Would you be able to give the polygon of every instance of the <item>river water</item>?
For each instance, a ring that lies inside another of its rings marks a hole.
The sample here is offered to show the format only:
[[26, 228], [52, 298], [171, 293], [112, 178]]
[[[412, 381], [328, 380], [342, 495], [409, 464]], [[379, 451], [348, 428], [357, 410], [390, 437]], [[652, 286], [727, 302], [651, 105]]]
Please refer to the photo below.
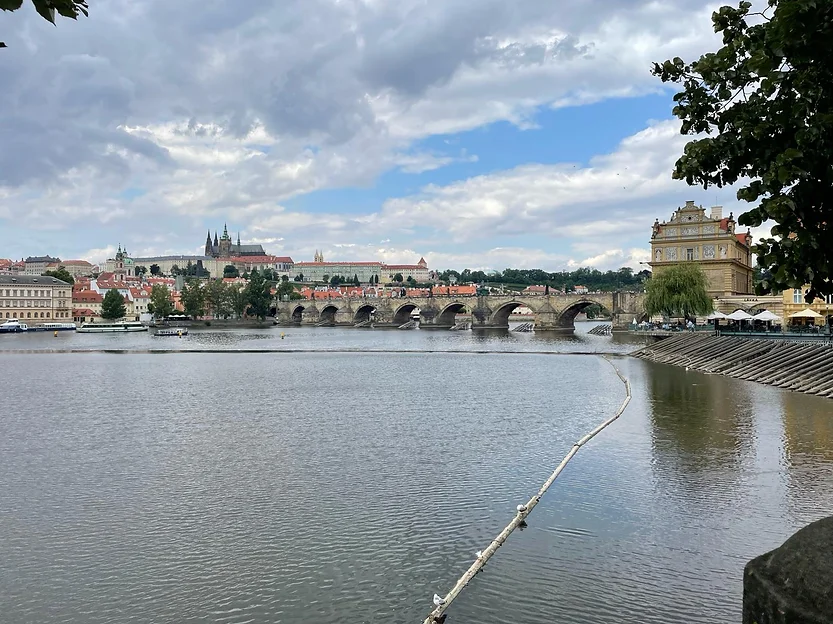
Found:
[[443, 594], [542, 483], [575, 440], [615, 412], [625, 391], [609, 362], [591, 353], [604, 351], [632, 384], [633, 400], [621, 418], [581, 450], [530, 517], [528, 529], [515, 533], [449, 611], [449, 623], [690, 623], [740, 622], [743, 565], [833, 509], [833, 402], [625, 357], [639, 345], [617, 338], [589, 336], [583, 323], [574, 337], [544, 337], [530, 334], [332, 329], [202, 330], [183, 338], [67, 334], [0, 336], [0, 622], [204, 622], [421, 623], [435, 593]]

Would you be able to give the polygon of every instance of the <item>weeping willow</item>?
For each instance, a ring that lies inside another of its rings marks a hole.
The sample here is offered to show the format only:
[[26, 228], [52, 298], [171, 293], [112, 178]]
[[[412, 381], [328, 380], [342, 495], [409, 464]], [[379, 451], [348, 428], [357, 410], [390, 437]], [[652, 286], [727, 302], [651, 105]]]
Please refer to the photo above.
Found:
[[697, 264], [687, 263], [672, 266], [661, 270], [658, 274], [647, 281], [646, 287], [645, 310], [649, 316], [660, 314], [666, 317], [678, 317], [693, 318], [699, 315], [709, 314], [713, 309], [713, 302], [707, 291], [707, 278], [704, 272]]

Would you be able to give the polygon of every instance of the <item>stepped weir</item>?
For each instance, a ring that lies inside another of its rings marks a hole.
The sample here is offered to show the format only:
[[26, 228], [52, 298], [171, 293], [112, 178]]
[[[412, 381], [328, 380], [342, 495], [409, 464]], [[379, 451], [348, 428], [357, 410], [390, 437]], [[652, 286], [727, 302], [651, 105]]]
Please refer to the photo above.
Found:
[[740, 379], [767, 384], [782, 388], [819, 396], [833, 398], [833, 346], [829, 343], [788, 342], [770, 339], [755, 339], [686, 333], [663, 340], [638, 350], [630, 355], [646, 360], [680, 366], [710, 374], [723, 374]]

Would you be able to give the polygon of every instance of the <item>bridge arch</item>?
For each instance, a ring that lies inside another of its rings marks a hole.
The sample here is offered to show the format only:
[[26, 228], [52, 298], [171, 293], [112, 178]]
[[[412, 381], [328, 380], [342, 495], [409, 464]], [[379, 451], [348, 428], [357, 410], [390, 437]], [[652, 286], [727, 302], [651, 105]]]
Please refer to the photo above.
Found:
[[608, 309], [608, 311], [612, 313], [604, 303], [595, 300], [587, 299], [582, 299], [571, 304], [562, 310], [557, 321], [557, 326], [562, 328], [573, 329], [575, 328], [574, 322], [577, 315], [592, 305], [597, 305], [604, 309]]
[[302, 323], [303, 313], [306, 308], [307, 307], [303, 305], [299, 304], [292, 308], [291, 318], [292, 322], [298, 324]]
[[509, 317], [514, 310], [527, 304], [521, 301], [511, 301], [501, 305], [491, 314], [490, 325], [497, 327], [509, 327]]
[[336, 324], [336, 315], [338, 312], [338, 308], [333, 304], [327, 304], [321, 311], [319, 317], [319, 324]]
[[435, 318], [434, 323], [435, 325], [443, 327], [447, 326], [452, 328], [456, 323], [456, 314], [469, 313], [469, 308], [466, 304], [458, 302], [453, 302], [445, 306]]
[[369, 321], [371, 318], [371, 316], [375, 314], [376, 310], [375, 306], [368, 304], [364, 304], [359, 307], [356, 311], [354, 317], [354, 323], [360, 323]]
[[418, 305], [412, 302], [408, 302], [401, 305], [395, 310], [393, 318], [393, 323], [398, 326], [407, 323], [411, 318], [411, 314], [415, 311], [419, 309]]

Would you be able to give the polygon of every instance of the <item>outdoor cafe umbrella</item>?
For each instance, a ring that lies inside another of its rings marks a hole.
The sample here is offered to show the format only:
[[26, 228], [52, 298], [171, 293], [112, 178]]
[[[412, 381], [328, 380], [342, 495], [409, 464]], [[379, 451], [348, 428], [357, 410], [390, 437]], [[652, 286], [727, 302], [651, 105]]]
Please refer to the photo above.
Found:
[[764, 310], [753, 316], [754, 320], [767, 322], [772, 321], [781, 321], [780, 317], [771, 312], [767, 310]]
[[822, 315], [816, 312], [809, 308], [807, 308], [801, 311], [790, 315], [790, 318], [802, 318], [806, 319], [811, 318], [813, 319], [822, 317]]
[[713, 311], [707, 318], [707, 320], [726, 319], [727, 317], [728, 316], [718, 311]]
[[742, 310], [738, 310], [725, 317], [730, 320], [740, 321], [749, 320], [753, 318], [750, 314]]

